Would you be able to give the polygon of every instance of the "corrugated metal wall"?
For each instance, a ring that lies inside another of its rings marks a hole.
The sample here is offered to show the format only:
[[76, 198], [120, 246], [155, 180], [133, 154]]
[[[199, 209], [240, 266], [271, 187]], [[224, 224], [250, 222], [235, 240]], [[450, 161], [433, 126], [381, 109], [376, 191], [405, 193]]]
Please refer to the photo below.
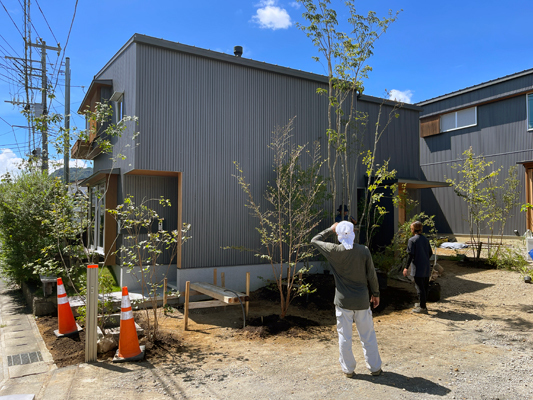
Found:
[[230, 64], [155, 47], [139, 45], [139, 94], [143, 107], [139, 112], [142, 132], [149, 132], [150, 142], [140, 140], [141, 144], [137, 149], [136, 169], [179, 171], [183, 173], [183, 220], [192, 224], [192, 240], [184, 245], [183, 267], [235, 265], [260, 262], [252, 253], [240, 253], [234, 250], [224, 250], [220, 247], [234, 245], [256, 248], [259, 242], [255, 227], [257, 222], [245, 207], [246, 198], [233, 175], [235, 171], [234, 160], [239, 163], [252, 187], [255, 199], [266, 206], [262, 196], [268, 181], [273, 178], [272, 163], [272, 151], [268, 149], [275, 125], [285, 125], [292, 117], [297, 116], [293, 133], [296, 144], [315, 140], [325, 131], [326, 116], [317, 110], [325, 108], [325, 99], [315, 94], [317, 83]]
[[[124, 92], [124, 97], [123, 103], [124, 109], [124, 114], [130, 116], [136, 115], [137, 111], [137, 91], [136, 44], [134, 43], [122, 52], [102, 71], [94, 79], [113, 79], [113, 87], [110, 94], [114, 92]], [[110, 140], [114, 146], [112, 154], [107, 154], [96, 158], [94, 162], [94, 171], [115, 168], [120, 168], [123, 174], [132, 169], [135, 162], [135, 144], [132, 139], [133, 132], [138, 131], [138, 127], [135, 127], [133, 123], [128, 123], [128, 129], [124, 132], [123, 136], [119, 141], [118, 137]], [[126, 158], [117, 157], [120, 153]]]
[[489, 101], [502, 97], [515, 95], [526, 90], [533, 90], [533, 74], [527, 75], [483, 87], [450, 97], [427, 104], [423, 105], [424, 109], [421, 116], [448, 110], [459, 107], [468, 107], [483, 101]]
[[[122, 179], [119, 204], [126, 194], [152, 195], [168, 184], [150, 177], [141, 178], [122, 175], [130, 169], [183, 172], [183, 221], [192, 224], [192, 239], [183, 248], [183, 268], [248, 264], [263, 262], [249, 253], [241, 253], [234, 250], [222, 250], [224, 246], [242, 246], [258, 249], [259, 237], [255, 229], [257, 221], [245, 206], [246, 197], [233, 176], [235, 172], [234, 160], [240, 164], [257, 202], [266, 207], [263, 195], [269, 181], [273, 180], [273, 152], [268, 148], [275, 125], [284, 125], [295, 115], [293, 143], [302, 144], [319, 140], [326, 155], [327, 100], [316, 93], [317, 87], [328, 87], [324, 82], [274, 72], [140, 43], [134, 43], [109, 64], [99, 77], [113, 79], [117, 90], [124, 90], [126, 98], [126, 112], [139, 116], [141, 133], [134, 154], [128, 153], [126, 161], [120, 164]], [[418, 111], [408, 107], [399, 111], [400, 118], [393, 118], [378, 147], [378, 162], [390, 157], [391, 165], [402, 178], [417, 179], [421, 176], [418, 161]], [[368, 113], [369, 117], [364, 135], [365, 148], [369, 148], [373, 142], [374, 128], [381, 101], [358, 101], [359, 111]], [[380, 120], [386, 124], [391, 106], [385, 105]], [[358, 166], [358, 187], [364, 186], [363, 168]], [[108, 165], [105, 161], [97, 161], [98, 169]], [[324, 221], [324, 227], [332, 221]]]
[[[499, 180], [503, 182], [510, 167], [521, 161], [533, 159], [533, 140], [531, 132], [527, 132], [526, 121], [526, 101], [525, 94], [478, 106], [477, 110], [478, 126], [443, 133], [429, 137], [420, 139], [420, 154], [421, 166], [426, 179], [443, 181], [447, 178], [457, 178], [457, 174], [450, 166], [455, 162], [461, 163], [462, 153], [471, 146], [475, 155], [483, 155], [487, 161], [493, 161], [495, 169], [502, 167]], [[436, 214], [440, 231], [448, 233], [465, 234], [469, 232], [466, 203], [456, 196], [452, 188], [440, 188], [431, 190], [425, 190], [423, 194], [423, 208], [428, 212]], [[424, 106], [423, 115], [453, 106], [460, 106], [462, 101], [467, 102], [483, 100], [483, 96], [492, 96], [520, 89], [520, 85], [529, 85], [533, 80], [533, 75], [503, 83], [439, 102]], [[513, 235], [513, 230], [518, 229], [521, 233], [526, 229], [525, 216], [517, 207], [511, 213], [515, 216], [506, 224], [505, 235]], [[518, 174], [521, 184], [520, 202], [525, 203], [524, 176], [524, 168], [518, 165]]]
[[[157, 212], [160, 217], [164, 219], [163, 225], [163, 229], [170, 232], [177, 229], [177, 215], [178, 179], [174, 177], [140, 176], [134, 175], [122, 175], [120, 195], [119, 204], [123, 202], [126, 197], [133, 196], [133, 200], [136, 206], [140, 206], [143, 202], [149, 208]], [[170, 253], [164, 252], [158, 259], [159, 264], [168, 264], [170, 261]], [[171, 207], [160, 205], [158, 200], [162, 197], [171, 201]], [[124, 241], [124, 235], [128, 234], [124, 230], [117, 244], [118, 249]], [[139, 239], [143, 241], [146, 235], [142, 235]], [[175, 257], [173, 262], [176, 262]]]

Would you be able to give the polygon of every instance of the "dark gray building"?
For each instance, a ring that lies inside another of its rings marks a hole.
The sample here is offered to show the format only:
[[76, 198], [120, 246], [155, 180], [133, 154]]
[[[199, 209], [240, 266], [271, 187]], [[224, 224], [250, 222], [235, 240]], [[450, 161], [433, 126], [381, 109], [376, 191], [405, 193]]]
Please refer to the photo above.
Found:
[[[165, 217], [165, 229], [172, 231], [185, 222], [192, 224], [191, 239], [178, 253], [176, 264], [179, 270], [258, 264], [259, 260], [250, 253], [222, 250], [224, 246], [237, 245], [256, 249], [259, 245], [259, 238], [255, 229], [257, 222], [245, 206], [246, 198], [233, 175], [235, 171], [234, 160], [239, 163], [251, 187], [256, 200], [264, 203], [263, 194], [273, 175], [272, 167], [271, 134], [276, 125], [285, 125], [295, 115], [294, 143], [303, 144], [318, 140], [326, 148], [327, 106], [326, 98], [315, 93], [318, 87], [327, 88], [327, 77], [300, 71], [136, 34], [117, 53], [95, 76], [79, 111], [93, 110], [97, 101], [109, 100], [114, 107], [115, 123], [125, 115], [137, 115], [139, 136], [131, 140], [132, 126], [114, 143], [114, 157], [119, 153], [127, 157], [112, 162], [110, 155], [97, 152], [90, 140], [76, 143], [72, 150], [73, 157], [93, 159], [95, 174], [87, 180], [92, 193], [105, 192], [105, 208], [111, 208], [121, 203], [127, 195], [133, 195], [136, 199], [165, 197], [171, 200], [172, 208], [159, 210]], [[377, 160], [390, 159], [390, 167], [396, 169], [399, 180], [413, 196], [418, 196], [418, 188], [426, 186], [419, 167], [419, 107], [405, 104], [398, 112], [400, 117], [392, 119], [381, 139], [377, 153]], [[363, 140], [368, 148], [373, 141], [373, 130], [381, 107], [382, 124], [396, 103], [362, 94], [357, 101], [357, 110], [368, 113], [367, 130]], [[110, 215], [101, 215], [93, 232], [91, 246], [107, 253], [116, 246], [117, 227]], [[391, 209], [388, 232], [392, 234], [395, 222], [403, 217]], [[358, 169], [357, 184], [359, 190], [365, 186], [363, 167]], [[101, 211], [95, 196], [93, 212], [98, 216]], [[118, 259], [108, 258], [108, 264], [120, 263]]]
[[[532, 189], [533, 167], [533, 69], [530, 69], [418, 103], [423, 109], [420, 115], [420, 163], [424, 176], [428, 180], [443, 181], [447, 178], [457, 178], [456, 172], [450, 167], [455, 163], [462, 163], [462, 153], [471, 146], [475, 155], [482, 156], [488, 161], [492, 161], [495, 169], [501, 167], [500, 182], [506, 177], [510, 166], [519, 165], [518, 175], [520, 179], [520, 203], [533, 203]], [[465, 202], [454, 194], [452, 188], [438, 188], [421, 191], [423, 208], [427, 213], [437, 215], [438, 228], [440, 232], [460, 234], [468, 234], [469, 228], [466, 220], [467, 210]], [[505, 235], [512, 235], [515, 229], [522, 233], [527, 229], [532, 229], [531, 213], [527, 216], [517, 208], [512, 211], [513, 217], [505, 226]]]

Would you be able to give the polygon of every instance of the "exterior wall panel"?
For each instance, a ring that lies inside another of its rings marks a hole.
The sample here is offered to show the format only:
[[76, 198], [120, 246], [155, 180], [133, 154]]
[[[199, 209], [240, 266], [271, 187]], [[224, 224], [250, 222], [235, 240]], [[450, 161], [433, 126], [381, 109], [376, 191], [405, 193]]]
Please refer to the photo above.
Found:
[[[477, 126], [452, 131], [433, 136], [420, 139], [420, 151], [421, 167], [426, 179], [442, 181], [448, 178], [458, 179], [456, 171], [450, 167], [455, 163], [461, 164], [463, 158], [462, 153], [470, 147], [476, 155], [483, 155], [487, 161], [492, 161], [494, 169], [502, 168], [499, 177], [499, 184], [503, 183], [510, 167], [521, 161], [533, 159], [533, 138], [526, 128], [526, 115], [525, 94], [478, 106]], [[451, 232], [461, 234], [469, 233], [469, 228], [466, 221], [467, 209], [465, 202], [454, 194], [452, 187], [445, 189], [433, 189], [431, 194], [425, 193], [423, 198], [429, 209], [435, 210], [440, 217], [439, 229], [443, 232]], [[526, 228], [524, 215], [517, 206], [512, 212], [513, 218], [506, 224], [505, 235], [513, 235], [513, 230], [517, 229], [522, 233]], [[522, 189], [525, 183], [523, 167], [519, 165], [517, 170]], [[524, 191], [521, 189], [520, 200], [521, 204], [526, 201]], [[494, 88], [487, 95], [499, 92], [501, 88]], [[472, 98], [479, 99], [479, 94], [473, 93], [467, 101]], [[423, 114], [428, 113], [428, 106], [425, 106]], [[447, 107], [451, 100], [446, 100]]]
[[[257, 221], [245, 206], [247, 198], [233, 176], [237, 172], [233, 162], [238, 162], [251, 188], [255, 200], [264, 210], [267, 206], [264, 194], [268, 184], [274, 180], [273, 153], [268, 147], [272, 139], [272, 131], [295, 117], [292, 143], [311, 145], [314, 140], [319, 140], [326, 158], [327, 99], [315, 93], [318, 87], [328, 88], [326, 78], [228, 56], [193, 48], [181, 51], [179, 45], [168, 42], [153, 44], [156, 39], [143, 39], [139, 42], [134, 38], [98, 73], [98, 78], [113, 79], [114, 91], [125, 91], [126, 114], [139, 116], [139, 138], [133, 146], [124, 139], [118, 140], [116, 147], [121, 148], [127, 159], [114, 166], [121, 168], [119, 203], [130, 193], [139, 201], [142, 197], [175, 196], [168, 186], [175, 185], [169, 179], [123, 175], [131, 169], [182, 172], [182, 220], [191, 224], [191, 240], [183, 246], [182, 268], [187, 268], [264, 263], [251, 253], [243, 253], [233, 250], [222, 250], [224, 246], [242, 246], [254, 249], [259, 247], [259, 236], [255, 229]], [[390, 158], [390, 168], [398, 171], [398, 178], [420, 179], [418, 138], [419, 108], [407, 106], [399, 111], [399, 118], [393, 117], [379, 143], [376, 163]], [[364, 96], [358, 103], [358, 109], [369, 114], [363, 140], [365, 148], [372, 148], [375, 123], [379, 113], [381, 100]], [[99, 156], [94, 169], [110, 168], [109, 156]], [[382, 107], [381, 122], [385, 126], [392, 107], [389, 102]], [[364, 170], [359, 161], [356, 186], [365, 186]], [[355, 174], [355, 162], [351, 160], [350, 171]], [[175, 220], [175, 215], [167, 215], [168, 220]], [[323, 175], [327, 176], [327, 167], [323, 166]], [[324, 209], [331, 210], [331, 204], [325, 204]], [[329, 218], [322, 226], [331, 224]]]
[[[132, 44], [123, 51], [113, 60], [104, 67], [95, 78], [98, 79], [113, 79], [113, 87], [110, 92], [109, 96], [116, 92], [124, 92], [124, 97], [123, 103], [125, 115], [132, 116], [136, 115], [137, 110], [136, 93], [137, 88], [136, 75], [137, 71], [136, 66], [136, 44]], [[114, 146], [113, 154], [105, 154], [96, 158], [94, 164], [94, 171], [105, 169], [120, 168], [123, 173], [132, 169], [135, 162], [135, 144], [132, 138], [133, 133], [137, 130], [134, 123], [129, 122], [128, 127], [121, 139], [116, 138], [112, 138], [111, 141]], [[116, 156], [121, 153], [126, 159], [121, 159]], [[113, 157], [117, 161], [112, 161]]]

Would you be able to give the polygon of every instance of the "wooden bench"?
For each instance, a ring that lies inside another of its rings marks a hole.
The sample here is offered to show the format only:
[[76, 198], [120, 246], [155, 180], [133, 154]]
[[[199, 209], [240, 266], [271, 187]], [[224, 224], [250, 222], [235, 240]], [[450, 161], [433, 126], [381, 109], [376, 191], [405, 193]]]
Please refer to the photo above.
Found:
[[[184, 330], [188, 330], [188, 318], [190, 309], [195, 309], [217, 307], [231, 305], [239, 305], [244, 303], [245, 307], [245, 316], [248, 316], [249, 304], [250, 280], [250, 272], [246, 273], [246, 294], [227, 289], [225, 286], [224, 272], [221, 275], [222, 286], [217, 286], [217, 281], [216, 268], [214, 271], [214, 284], [204, 282], [194, 283], [186, 282], [185, 294], [184, 317]], [[194, 296], [197, 295], [206, 295], [214, 299], [205, 301], [190, 302], [190, 296]]]

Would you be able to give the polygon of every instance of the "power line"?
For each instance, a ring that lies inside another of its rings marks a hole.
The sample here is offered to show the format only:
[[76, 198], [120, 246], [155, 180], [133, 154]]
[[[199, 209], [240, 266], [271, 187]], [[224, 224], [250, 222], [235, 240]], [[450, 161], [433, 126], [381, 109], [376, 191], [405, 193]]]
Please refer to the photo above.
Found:
[[13, 126], [2, 117], [0, 117], [0, 119], [10, 126], [10, 127]]
[[35, 0], [36, 3], [46, 23], [56, 42], [56, 43], [60, 43], [59, 42], [55, 36], [44, 14], [37, 0]]
[[8, 15], [12, 22], [23, 39], [24, 39], [24, 35], [23, 35], [18, 27], [12, 18], [10, 14], [5, 6], [1, 0], [0, 0], [0, 4], [1, 4]]
[[[72, 29], [76, 14], [78, 3], [79, 0], [76, 0], [73, 15], [70, 26], [69, 30], [63, 51], [63, 55], [61, 59], [60, 66], [61, 64], [62, 66], [65, 55]], [[55, 85], [54, 86], [54, 93], [59, 80], [59, 67]]]
[[16, 51], [4, 37], [0, 34], [0, 38], [2, 38], [13, 51], [17, 57], [20, 57], [18, 53]]
[[[28, 19], [31, 25], [34, 29], [38, 36], [41, 37], [41, 36], [37, 31], [37, 30], [34, 25], [31, 19], [30, 19], [31, 17], [32, 16], [28, 15], [29, 18]], [[24, 7], [20, 0], [18, 0], [20, 6], [24, 9]], [[24, 39], [26, 40], [25, 37]]]

